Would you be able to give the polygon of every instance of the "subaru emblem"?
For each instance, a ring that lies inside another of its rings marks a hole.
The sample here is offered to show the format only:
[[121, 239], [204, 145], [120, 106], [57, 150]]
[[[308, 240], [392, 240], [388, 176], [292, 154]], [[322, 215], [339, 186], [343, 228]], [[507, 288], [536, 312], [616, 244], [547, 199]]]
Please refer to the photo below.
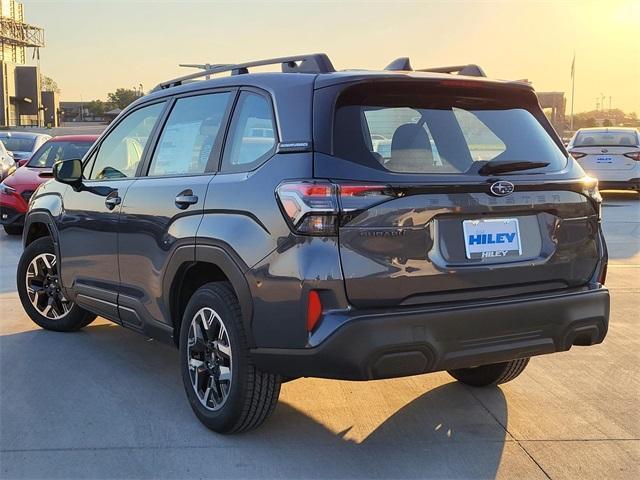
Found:
[[491, 193], [497, 196], [505, 196], [511, 194], [514, 190], [514, 186], [511, 182], [505, 181], [499, 181], [492, 184], [490, 188]]

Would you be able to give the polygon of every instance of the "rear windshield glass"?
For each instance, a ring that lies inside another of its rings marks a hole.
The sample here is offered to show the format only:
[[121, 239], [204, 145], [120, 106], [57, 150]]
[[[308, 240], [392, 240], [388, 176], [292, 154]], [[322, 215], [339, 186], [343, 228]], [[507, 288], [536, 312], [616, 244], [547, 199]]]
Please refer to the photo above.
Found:
[[36, 152], [27, 164], [29, 167], [44, 168], [51, 168], [56, 162], [74, 159], [82, 159], [92, 144], [91, 142], [69, 142], [59, 141], [57, 142], [47, 142]]
[[578, 133], [574, 142], [574, 147], [603, 146], [638, 146], [638, 135], [634, 132], [620, 132], [622, 131], [604, 132], [584, 131]]
[[546, 167], [531, 169], [526, 173], [559, 170], [566, 166], [566, 156], [530, 110], [516, 103], [482, 98], [389, 92], [378, 92], [374, 94], [360, 95], [349, 95], [347, 99], [338, 100], [334, 125], [334, 154], [342, 158], [391, 172], [424, 174], [477, 172], [480, 167], [489, 162], [538, 162], [549, 163]]
[[35, 139], [29, 138], [7, 137], [0, 136], [0, 139], [3, 143], [6, 149], [13, 152], [31, 152], [35, 143]]

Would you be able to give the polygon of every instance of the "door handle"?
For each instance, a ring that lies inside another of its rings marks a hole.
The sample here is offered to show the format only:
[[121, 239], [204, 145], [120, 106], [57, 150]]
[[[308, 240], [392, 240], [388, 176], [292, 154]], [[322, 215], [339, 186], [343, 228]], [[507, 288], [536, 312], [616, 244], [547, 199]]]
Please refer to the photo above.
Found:
[[198, 203], [198, 196], [194, 195], [191, 189], [187, 189], [179, 193], [175, 198], [175, 205], [180, 209], [185, 209], [194, 204]]
[[109, 210], [113, 210], [116, 206], [120, 205], [122, 198], [117, 195], [116, 191], [115, 194], [111, 194], [107, 197], [105, 201], [105, 205]]

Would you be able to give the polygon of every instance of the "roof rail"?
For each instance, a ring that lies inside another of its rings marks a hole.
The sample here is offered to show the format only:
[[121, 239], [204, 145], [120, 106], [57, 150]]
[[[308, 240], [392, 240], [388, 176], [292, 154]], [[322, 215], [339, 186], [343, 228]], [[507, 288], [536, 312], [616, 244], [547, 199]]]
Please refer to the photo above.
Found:
[[[443, 67], [438, 67], [423, 69], [416, 69], [415, 71], [423, 72], [444, 73], [452, 74], [456, 73], [460, 75], [469, 76], [486, 77], [486, 75], [480, 66], [473, 64], [464, 65]], [[392, 61], [385, 69], [389, 71], [414, 71], [411, 65], [408, 57], [401, 57]]]
[[202, 71], [183, 76], [159, 84], [151, 91], [153, 92], [176, 86], [181, 85], [186, 81], [202, 77], [207, 77], [214, 74], [231, 71], [233, 75], [248, 73], [248, 69], [252, 67], [281, 64], [282, 72], [287, 73], [327, 73], [334, 72], [335, 70], [330, 60], [326, 54], [320, 53], [315, 54], [310, 54], [275, 58], [248, 62], [236, 64], [184, 64], [183, 66], [193, 67], [201, 69]]

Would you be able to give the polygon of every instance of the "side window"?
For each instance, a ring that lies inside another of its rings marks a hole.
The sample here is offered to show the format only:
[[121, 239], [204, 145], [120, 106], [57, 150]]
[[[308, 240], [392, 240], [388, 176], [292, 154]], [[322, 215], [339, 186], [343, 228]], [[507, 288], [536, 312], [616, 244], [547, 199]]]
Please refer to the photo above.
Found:
[[122, 178], [134, 176], [150, 134], [164, 107], [164, 102], [137, 109], [115, 127], [101, 143], [89, 178], [99, 180], [113, 178]]
[[164, 127], [153, 156], [148, 174], [150, 176], [166, 175], [195, 174], [204, 173], [212, 151], [214, 147], [220, 140], [218, 134], [229, 102], [230, 92], [201, 95], [178, 99], [175, 104]]
[[276, 145], [275, 128], [273, 113], [270, 102], [264, 97], [255, 93], [243, 91], [240, 95], [235, 110], [233, 119], [231, 123], [223, 157], [222, 170], [227, 172], [248, 171], [253, 169], [270, 157]]

